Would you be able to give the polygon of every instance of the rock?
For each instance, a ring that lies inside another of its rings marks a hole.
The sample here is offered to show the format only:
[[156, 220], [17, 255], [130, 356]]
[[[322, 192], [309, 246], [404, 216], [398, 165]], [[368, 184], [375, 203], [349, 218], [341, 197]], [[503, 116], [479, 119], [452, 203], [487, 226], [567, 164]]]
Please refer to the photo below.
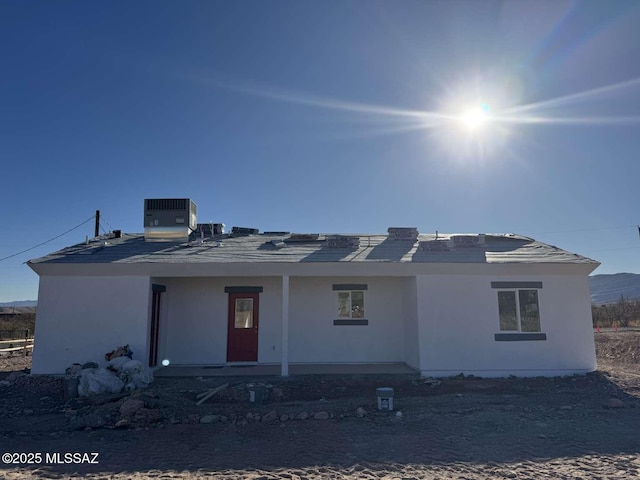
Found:
[[6, 387], [11, 385], [11, 382], [5, 380], [1, 380], [3, 381], [0, 381], [0, 387]]
[[277, 415], [276, 411], [271, 411], [263, 416], [262, 418], [262, 422], [270, 422], [276, 420], [277, 416]]
[[257, 413], [253, 415], [253, 420], [257, 422], [259, 422], [261, 420], [261, 416]]
[[281, 399], [284, 395], [282, 389], [278, 387], [274, 387], [271, 391], [271, 394], [274, 399], [277, 400]]
[[164, 416], [161, 412], [157, 410], [153, 410], [142, 408], [135, 414], [134, 420], [138, 421], [142, 421], [146, 423], [153, 423], [163, 420]]
[[570, 405], [565, 405], [558, 408], [561, 410], [571, 410], [574, 408]]
[[99, 368], [99, 365], [95, 362], [87, 362], [83, 364], [82, 364], [81, 368], [82, 370], [87, 369], [95, 369]]
[[300, 412], [295, 418], [298, 420], [306, 420], [309, 416], [307, 412]]
[[248, 420], [253, 420], [253, 415], [250, 411], [249, 413], [247, 413], [245, 417], [247, 421]]
[[130, 421], [128, 419], [124, 418], [118, 420], [115, 425], [116, 428], [122, 428], [126, 427], [130, 425]]
[[280, 420], [281, 422], [285, 422], [289, 420], [289, 415], [285, 414], [284, 414], [280, 416]]
[[82, 365], [78, 363], [74, 363], [65, 370], [65, 374], [70, 376], [75, 375], [81, 371], [82, 369]]
[[34, 410], [30, 409], [23, 409], [22, 413], [26, 415], [30, 415], [34, 413]]
[[615, 398], [611, 398], [607, 400], [606, 400], [603, 405], [606, 408], [622, 408], [624, 407], [624, 403], [619, 399]]
[[223, 423], [226, 423], [228, 421], [228, 417], [223, 415], [220, 417], [220, 421]]
[[90, 413], [81, 417], [75, 418], [70, 421], [70, 428], [73, 430], [78, 430], [90, 428], [98, 428], [104, 426], [105, 422], [103, 418], [98, 415], [94, 413]]
[[329, 413], [325, 411], [321, 411], [314, 414], [313, 418], [317, 420], [325, 420], [330, 418], [330, 417]]
[[144, 407], [144, 401], [136, 399], [127, 399], [121, 404], [119, 411], [122, 416], [128, 417], [133, 415], [139, 410]]
[[50, 399], [50, 396], [44, 396], [40, 398], [39, 401], [44, 401]]
[[368, 415], [368, 413], [364, 408], [360, 407], [358, 407], [356, 411], [356, 416], [360, 418], [364, 417]]
[[210, 414], [209, 415], [205, 415], [200, 418], [200, 423], [207, 424], [216, 422], [220, 421], [220, 415], [216, 415]]

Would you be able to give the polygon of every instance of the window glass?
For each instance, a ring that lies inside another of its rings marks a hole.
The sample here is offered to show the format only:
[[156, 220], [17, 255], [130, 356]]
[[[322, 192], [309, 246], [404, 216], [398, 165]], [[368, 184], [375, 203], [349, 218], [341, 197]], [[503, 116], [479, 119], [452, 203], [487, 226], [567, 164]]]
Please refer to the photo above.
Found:
[[500, 325], [500, 330], [507, 331], [517, 331], [518, 329], [516, 306], [516, 300], [515, 291], [499, 291], [498, 294], [499, 311]]
[[360, 291], [352, 291], [351, 294], [351, 318], [364, 318], [364, 292]]
[[235, 328], [244, 329], [253, 328], [253, 298], [236, 298], [235, 301], [235, 320], [234, 324]]
[[538, 301], [538, 294], [537, 290], [518, 290], [519, 297], [520, 309], [521, 331], [524, 332], [541, 332]]
[[338, 317], [345, 318], [350, 318], [350, 292], [338, 292]]

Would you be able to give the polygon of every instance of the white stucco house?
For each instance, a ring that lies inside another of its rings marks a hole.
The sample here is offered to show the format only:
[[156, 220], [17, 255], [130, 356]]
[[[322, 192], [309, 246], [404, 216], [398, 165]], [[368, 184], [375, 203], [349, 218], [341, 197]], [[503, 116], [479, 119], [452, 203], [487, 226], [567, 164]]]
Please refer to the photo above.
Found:
[[108, 234], [27, 262], [40, 278], [32, 373], [61, 373], [73, 362], [95, 361], [118, 345], [129, 344], [137, 357], [155, 368], [162, 359], [169, 359], [172, 366], [277, 365], [281, 375], [288, 375], [290, 366], [309, 364], [403, 364], [426, 376], [449, 376], [461, 373], [482, 376], [550, 376], [589, 372], [596, 368], [588, 279], [598, 262], [522, 236], [511, 234], [419, 234], [415, 228], [389, 228], [387, 235], [317, 235], [235, 229], [233, 234], [220, 234], [218, 225], [197, 225], [194, 203], [187, 199], [145, 200], [144, 234]]

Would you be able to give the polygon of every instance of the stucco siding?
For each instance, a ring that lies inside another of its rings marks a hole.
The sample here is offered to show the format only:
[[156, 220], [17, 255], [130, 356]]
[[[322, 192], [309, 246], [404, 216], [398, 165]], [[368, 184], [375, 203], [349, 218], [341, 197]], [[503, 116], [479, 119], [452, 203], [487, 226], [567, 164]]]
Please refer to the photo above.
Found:
[[[588, 290], [587, 276], [558, 275], [554, 276], [516, 276], [508, 277], [451, 275], [447, 276], [421, 276], [417, 278], [418, 314], [420, 325], [420, 340], [421, 344], [420, 369], [424, 375], [443, 376], [461, 373], [488, 376], [504, 376], [512, 374], [520, 376], [551, 375], [582, 373], [595, 369], [595, 355]], [[497, 289], [491, 287], [491, 281], [533, 281], [542, 282], [542, 288], [538, 292], [541, 330], [546, 336], [546, 340], [530, 341], [496, 341], [495, 334], [500, 333], [497, 294]]]
[[[290, 303], [289, 338], [290, 352], [289, 359], [291, 363], [350, 363], [403, 362], [404, 331], [403, 312], [403, 278], [345, 277], [322, 277], [312, 278], [292, 277], [290, 281]], [[334, 321], [337, 317], [337, 292], [333, 290], [333, 284], [366, 284], [365, 301], [365, 317], [368, 321], [368, 325], [334, 325]]]
[[32, 372], [36, 374], [62, 374], [71, 363], [94, 361], [104, 366], [104, 354], [121, 345], [129, 344], [134, 353], [134, 358], [146, 362], [148, 353], [147, 330], [149, 315], [150, 283], [148, 277], [75, 277], [41, 276], [39, 285], [38, 306], [33, 357]]
[[263, 287], [259, 302], [258, 363], [279, 363], [281, 358], [282, 287], [281, 278], [267, 277], [252, 278], [248, 277], [236, 278], [229, 278], [155, 278], [153, 283], [159, 283], [166, 286], [166, 310], [161, 320], [159, 357], [168, 359], [172, 365], [212, 365], [225, 364], [227, 360], [228, 293], [225, 293], [225, 286], [258, 286]]
[[402, 291], [403, 295], [403, 303], [404, 353], [404, 360], [406, 364], [416, 369], [420, 369], [419, 334], [419, 327], [417, 313], [417, 286], [415, 277], [403, 279]]

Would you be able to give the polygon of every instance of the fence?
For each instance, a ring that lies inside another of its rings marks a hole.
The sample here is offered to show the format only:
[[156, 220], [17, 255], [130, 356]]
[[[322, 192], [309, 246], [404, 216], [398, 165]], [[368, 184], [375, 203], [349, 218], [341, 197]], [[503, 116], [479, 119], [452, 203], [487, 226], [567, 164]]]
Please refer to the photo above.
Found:
[[7, 355], [21, 354], [25, 356], [29, 355], [33, 348], [33, 337], [31, 337], [28, 329], [26, 330], [0, 330], [0, 356]]

